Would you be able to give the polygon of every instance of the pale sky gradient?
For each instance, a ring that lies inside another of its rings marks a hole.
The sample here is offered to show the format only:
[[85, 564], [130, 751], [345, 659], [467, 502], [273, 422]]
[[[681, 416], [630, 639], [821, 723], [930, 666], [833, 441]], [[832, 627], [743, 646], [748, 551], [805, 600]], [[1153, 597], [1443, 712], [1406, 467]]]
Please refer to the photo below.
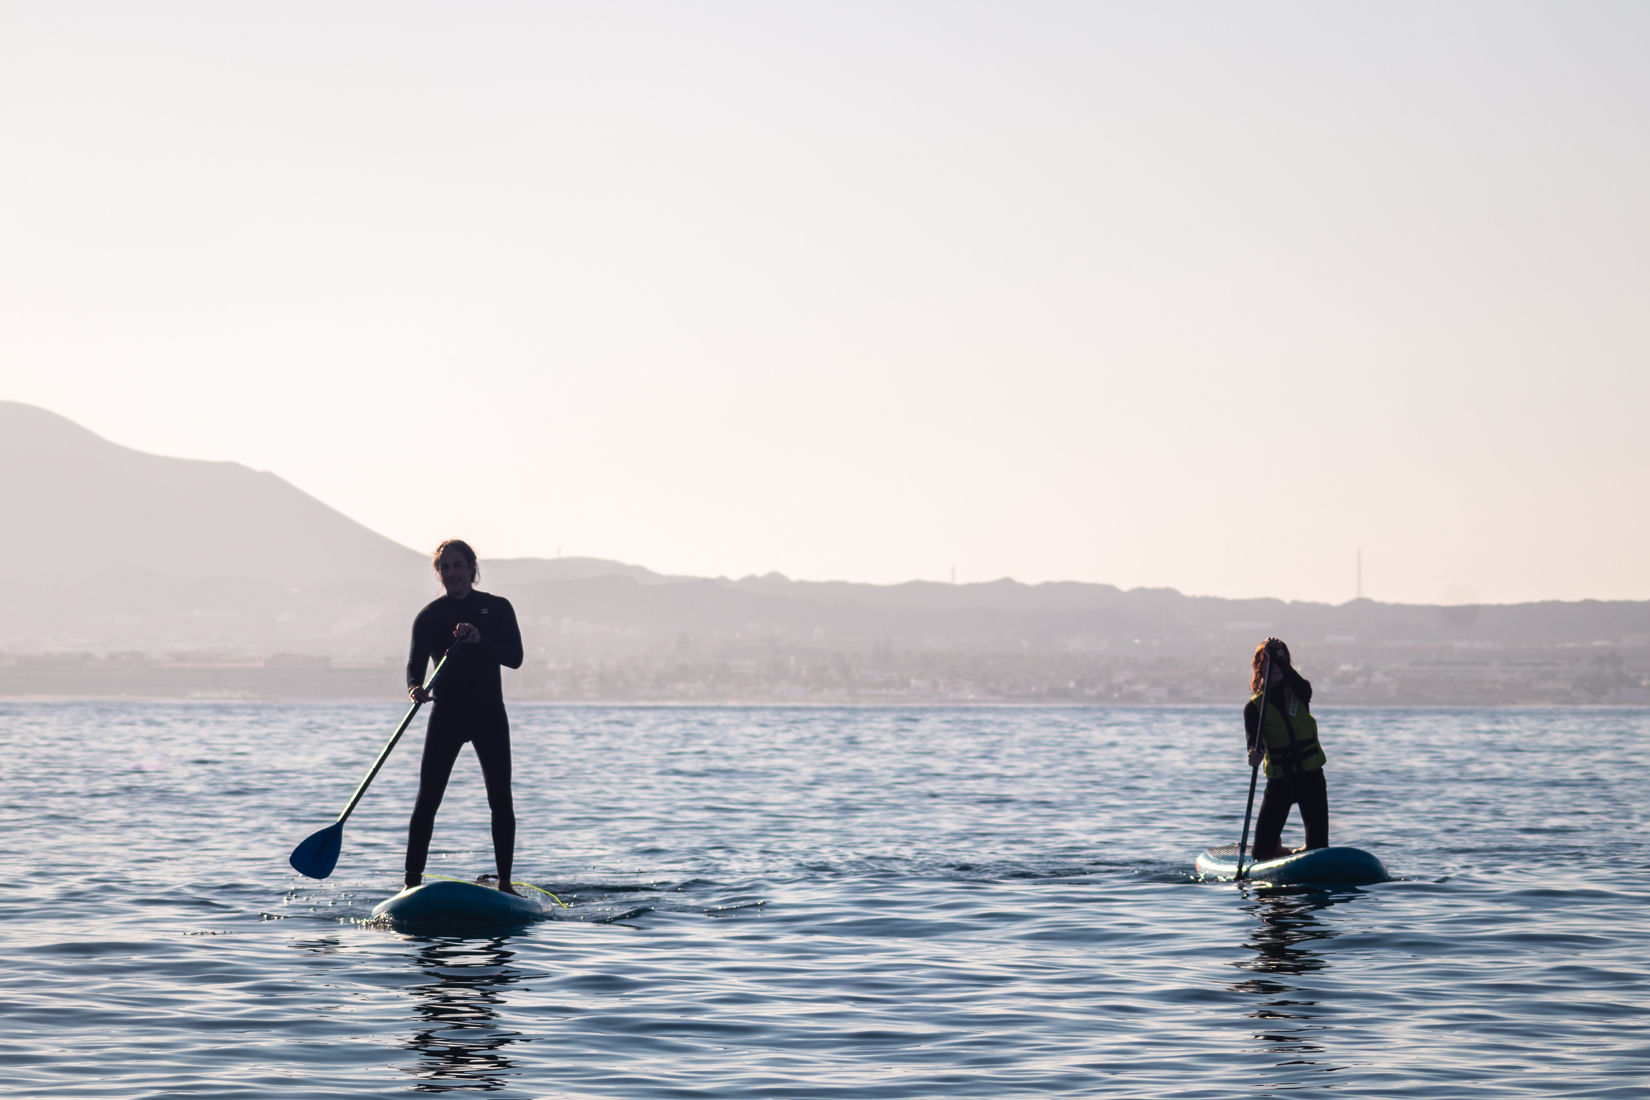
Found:
[[1366, 596], [1413, 602], [1650, 597], [1650, 5], [1565, 3], [423, 4], [0, 4], [0, 397], [42, 405], [138, 449], [268, 468], [381, 532], [417, 548], [460, 534], [489, 556], [592, 554], [701, 576], [776, 571], [811, 579], [1075, 579], [1230, 596], [1349, 600], [1360, 546]]

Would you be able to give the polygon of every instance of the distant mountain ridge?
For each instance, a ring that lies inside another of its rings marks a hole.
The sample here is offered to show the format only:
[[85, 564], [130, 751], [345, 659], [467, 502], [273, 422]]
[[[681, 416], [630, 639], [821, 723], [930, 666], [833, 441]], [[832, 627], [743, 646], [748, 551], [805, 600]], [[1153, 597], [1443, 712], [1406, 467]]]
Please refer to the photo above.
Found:
[[417, 589], [423, 556], [363, 526], [274, 475], [231, 462], [212, 462], [153, 455], [115, 444], [46, 409], [0, 401], [0, 532], [7, 546], [28, 548], [30, 584], [4, 597], [0, 644], [32, 646], [127, 646], [144, 649], [199, 645], [250, 648], [283, 643], [349, 651], [347, 636], [370, 624], [375, 615]]
[[373, 531], [268, 472], [256, 472], [236, 462], [214, 462], [157, 456], [112, 443], [48, 410], [10, 401], [0, 404], [0, 521], [9, 535], [26, 535], [39, 567], [47, 577], [75, 578], [91, 572], [148, 571], [181, 580], [265, 580], [303, 589], [349, 581], [379, 581], [418, 565], [421, 555]]
[[[17, 402], [0, 402], [0, 528], [9, 547], [26, 546], [33, 572], [29, 585], [0, 597], [0, 645], [20, 649], [57, 648], [282, 652], [379, 659], [401, 650], [413, 613], [437, 592], [425, 554], [381, 536], [279, 478], [241, 465], [156, 456], [111, 443], [53, 413]], [[1095, 651], [1152, 644], [1236, 652], [1268, 633], [1317, 642], [1541, 645], [1650, 642], [1650, 601], [1590, 601], [1456, 607], [1384, 604], [1359, 599], [1339, 606], [1268, 599], [1234, 600], [1076, 582], [1022, 584], [1009, 579], [960, 585], [918, 581], [887, 585], [792, 580], [777, 573], [733, 579], [668, 576], [634, 565], [594, 558], [483, 559], [481, 587], [508, 596], [519, 608], [529, 652], [638, 650], [680, 644], [683, 638], [764, 639], [820, 648]]]
[[1465, 647], [1613, 644], [1650, 645], [1650, 603], [1585, 601], [1463, 607], [1382, 604], [1365, 598], [1339, 606], [1272, 599], [1233, 600], [1186, 596], [1169, 589], [1120, 590], [1104, 585], [1065, 584], [1024, 585], [1010, 580], [957, 586], [922, 581], [890, 586], [858, 585], [822, 587], [772, 577], [642, 583], [628, 576], [613, 574], [519, 584], [507, 592], [525, 619], [546, 627], [590, 627], [662, 639], [676, 633], [783, 638], [840, 646], [846, 643], [1001, 651], [1035, 647], [1082, 651], [1138, 645], [1210, 646], [1223, 651], [1252, 645], [1269, 633], [1314, 644], [1454, 644]]

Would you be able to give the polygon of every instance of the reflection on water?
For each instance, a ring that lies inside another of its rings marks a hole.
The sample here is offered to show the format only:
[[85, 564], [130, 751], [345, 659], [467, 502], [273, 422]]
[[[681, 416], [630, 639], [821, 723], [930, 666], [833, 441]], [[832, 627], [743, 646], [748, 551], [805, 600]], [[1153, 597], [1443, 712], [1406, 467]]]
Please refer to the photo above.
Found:
[[516, 953], [507, 949], [505, 937], [485, 942], [457, 939], [415, 940], [420, 946], [415, 961], [427, 979], [406, 988], [418, 1000], [417, 1013], [423, 1026], [415, 1028], [403, 1048], [419, 1054], [418, 1060], [405, 1068], [419, 1078], [415, 1091], [438, 1092], [457, 1090], [493, 1091], [505, 1087], [507, 1078], [519, 1075], [515, 1063], [502, 1051], [513, 1043], [525, 1041], [521, 1033], [500, 1028], [498, 1008], [503, 1005], [505, 988], [522, 981], [522, 973], [509, 965]]
[[340, 939], [335, 936], [324, 936], [312, 939], [295, 939], [291, 941], [291, 947], [313, 955], [331, 955], [339, 953], [343, 949]]
[[1353, 896], [1311, 888], [1284, 888], [1259, 891], [1248, 908], [1260, 921], [1246, 947], [1256, 954], [1234, 964], [1256, 976], [1232, 984], [1237, 991], [1255, 996], [1259, 1002], [1248, 1014], [1250, 1018], [1266, 1022], [1255, 1035], [1270, 1052], [1291, 1057], [1286, 1064], [1315, 1065], [1324, 1050], [1315, 1039], [1327, 1026], [1317, 1022], [1317, 1003], [1297, 980], [1327, 968], [1327, 959], [1312, 947], [1334, 937], [1335, 933], [1314, 914]]
[[[1335, 796], [1395, 873], [1421, 875], [1360, 891], [1312, 892], [1194, 883], [1192, 837], [1237, 840], [1244, 783], [1230, 766], [1231, 712], [1192, 708], [518, 708], [517, 802], [523, 875], [565, 896], [567, 923], [463, 939], [429, 928], [408, 936], [369, 922], [372, 906], [398, 878], [417, 758], [392, 758], [350, 825], [349, 864], [331, 881], [298, 880], [284, 859], [290, 846], [335, 811], [384, 737], [385, 706], [0, 703], [0, 736], [29, 746], [0, 765], [0, 823], [29, 838], [35, 867], [0, 891], [3, 1095], [71, 1100], [153, 1097], [362, 1100], [467, 1090], [487, 1100], [1012, 1100], [1040, 1096], [1175, 1100], [1321, 1093], [1414, 1099], [1444, 1096], [1640, 1100], [1650, 1048], [1650, 959], [1644, 805], [1650, 804], [1650, 709], [1340, 711]], [[442, 806], [443, 827], [473, 840], [444, 866], [464, 876], [490, 862], [486, 795], [473, 782]], [[1132, 767], [1144, 743], [1173, 746], [1173, 768]], [[158, 777], [119, 764], [152, 756], [181, 763]], [[652, 908], [629, 929], [593, 923]]]

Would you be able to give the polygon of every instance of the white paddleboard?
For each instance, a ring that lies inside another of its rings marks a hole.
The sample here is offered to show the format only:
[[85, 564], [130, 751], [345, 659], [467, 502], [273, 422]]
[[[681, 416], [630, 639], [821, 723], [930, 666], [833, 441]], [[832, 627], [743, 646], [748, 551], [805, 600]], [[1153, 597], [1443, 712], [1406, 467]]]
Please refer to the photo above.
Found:
[[434, 880], [401, 892], [375, 906], [372, 916], [397, 925], [415, 924], [456, 926], [493, 927], [526, 923], [547, 918], [549, 913], [545, 906], [532, 898], [515, 896], [480, 884], [446, 880]]
[[[1243, 862], [1244, 879], [1277, 885], [1300, 884], [1332, 884], [1361, 885], [1388, 881], [1391, 877], [1379, 859], [1366, 851], [1346, 846], [1330, 846], [1258, 863]], [[1235, 879], [1238, 867], [1238, 844], [1207, 850], [1196, 859], [1197, 873], [1205, 878], [1223, 881]]]

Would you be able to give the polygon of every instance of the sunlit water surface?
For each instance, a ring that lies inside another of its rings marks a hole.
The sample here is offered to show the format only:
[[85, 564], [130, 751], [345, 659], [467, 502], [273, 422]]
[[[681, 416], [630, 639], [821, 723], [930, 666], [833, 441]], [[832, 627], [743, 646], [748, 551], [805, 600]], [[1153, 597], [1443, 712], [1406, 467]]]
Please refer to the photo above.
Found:
[[[783, 709], [513, 707], [519, 875], [563, 897], [558, 919], [494, 938], [419, 938], [360, 922], [396, 886], [421, 737], [409, 734], [348, 826], [336, 875], [316, 884], [286, 867], [288, 849], [337, 813], [399, 715], [396, 705], [0, 703], [6, 841], [0, 1068], [8, 1095], [66, 1097], [334, 1097], [471, 1090], [507, 1097], [900, 1097], [1061, 1095], [1219, 1097], [1321, 1090], [1352, 1096], [1646, 1096], [1650, 1073], [1650, 883], [1645, 848], [1650, 710], [1325, 710], [1334, 841], [1375, 851], [1400, 880], [1362, 889], [1280, 892], [1195, 882], [1192, 862], [1201, 848], [1237, 839], [1247, 785], [1234, 708]], [[480, 773], [466, 751], [438, 822], [431, 872], [467, 877], [492, 869]]]

